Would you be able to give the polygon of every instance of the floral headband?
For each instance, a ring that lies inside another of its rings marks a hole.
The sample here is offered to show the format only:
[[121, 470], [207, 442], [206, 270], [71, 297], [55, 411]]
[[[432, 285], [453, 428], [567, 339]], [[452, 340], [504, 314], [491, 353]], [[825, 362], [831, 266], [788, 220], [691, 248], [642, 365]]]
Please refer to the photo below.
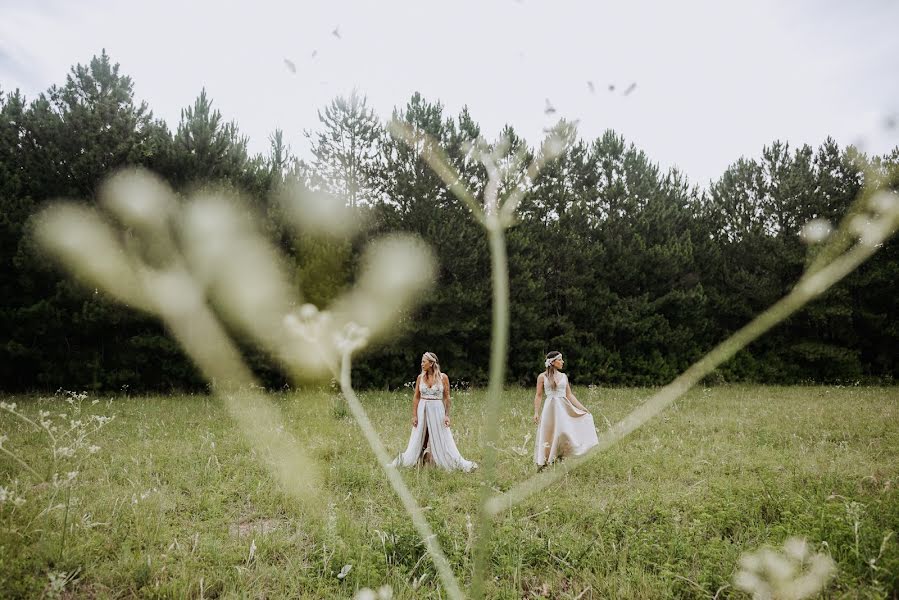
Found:
[[552, 357], [553, 358], [547, 358], [545, 361], [545, 367], [549, 368], [548, 367], [557, 360], [562, 359], [562, 355], [560, 353], [560, 355]]

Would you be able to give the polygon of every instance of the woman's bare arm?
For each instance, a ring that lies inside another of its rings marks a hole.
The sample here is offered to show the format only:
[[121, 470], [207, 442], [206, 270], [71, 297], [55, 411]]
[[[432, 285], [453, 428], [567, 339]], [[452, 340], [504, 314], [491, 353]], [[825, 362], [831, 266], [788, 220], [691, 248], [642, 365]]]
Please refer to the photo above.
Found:
[[414, 387], [413, 401], [412, 410], [412, 426], [417, 428], [418, 422], [418, 408], [420, 400], [419, 382], [422, 375], [419, 375], [416, 379]]
[[537, 379], [536, 389], [534, 401], [534, 422], [535, 424], [539, 422], [540, 414], [540, 409], [542, 401], [543, 389], [543, 385], [544, 375], [542, 372]]
[[577, 408], [584, 411], [589, 413], [590, 411], [580, 403], [574, 395], [571, 389], [570, 383], [566, 381], [566, 398]]
[[450, 407], [451, 403], [450, 392], [450, 383], [448, 377], [445, 373], [442, 373], [442, 377], [444, 390], [443, 401], [445, 410], [444, 425], [449, 428], [450, 422]]

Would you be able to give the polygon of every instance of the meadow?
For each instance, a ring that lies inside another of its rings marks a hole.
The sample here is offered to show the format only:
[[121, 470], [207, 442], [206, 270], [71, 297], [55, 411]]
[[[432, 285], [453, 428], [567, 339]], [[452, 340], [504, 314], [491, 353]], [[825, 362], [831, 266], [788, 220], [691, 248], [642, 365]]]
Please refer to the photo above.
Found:
[[[3, 597], [188, 597], [351, 598], [364, 588], [391, 587], [393, 598], [440, 598], [446, 596], [420, 540], [337, 389], [271, 394], [285, 415], [285, 429], [313, 452], [323, 475], [317, 501], [301, 504], [281, 491], [217, 398], [202, 395], [100, 396], [61, 392], [51, 396], [7, 396], [0, 418], [0, 587]], [[500, 515], [490, 547], [488, 598], [749, 598], [733, 585], [741, 554], [797, 536], [836, 561], [837, 573], [822, 595], [829, 598], [896, 598], [899, 588], [899, 387], [697, 386], [650, 423], [554, 485]], [[473, 529], [481, 494], [480, 476], [422, 468], [402, 471], [463, 585], [471, 581]], [[498, 448], [497, 492], [533, 474], [532, 389], [505, 390]], [[409, 430], [411, 392], [360, 392], [359, 396], [386, 446], [394, 454], [405, 448]], [[480, 461], [485, 453], [485, 389], [456, 390], [451, 413], [456, 440], [465, 458]], [[651, 395], [652, 388], [575, 387], [575, 394], [592, 410], [600, 434]]]

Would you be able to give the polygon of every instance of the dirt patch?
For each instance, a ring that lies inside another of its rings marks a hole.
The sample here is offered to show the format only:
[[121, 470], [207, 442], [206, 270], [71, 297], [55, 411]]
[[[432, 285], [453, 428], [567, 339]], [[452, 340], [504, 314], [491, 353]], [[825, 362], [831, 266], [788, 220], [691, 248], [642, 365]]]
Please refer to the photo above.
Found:
[[243, 521], [239, 523], [232, 523], [229, 527], [229, 532], [232, 537], [244, 537], [252, 535], [262, 535], [286, 528], [286, 522], [282, 519], [271, 518], [273, 519], [260, 519]]

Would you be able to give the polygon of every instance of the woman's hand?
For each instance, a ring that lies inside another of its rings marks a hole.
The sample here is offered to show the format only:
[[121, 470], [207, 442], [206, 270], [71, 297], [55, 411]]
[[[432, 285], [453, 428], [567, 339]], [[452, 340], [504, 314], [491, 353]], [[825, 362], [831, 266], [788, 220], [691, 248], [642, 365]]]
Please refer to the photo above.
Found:
[[444, 418], [443, 422], [445, 427], [449, 427], [450, 425], [450, 419], [449, 415], [446, 415]]
[[533, 420], [534, 424], [539, 424], [539, 416], [536, 412], [533, 417]]
[[418, 423], [418, 419], [417, 415], [414, 415], [411, 420], [412, 426], [413, 428], [417, 428]]

